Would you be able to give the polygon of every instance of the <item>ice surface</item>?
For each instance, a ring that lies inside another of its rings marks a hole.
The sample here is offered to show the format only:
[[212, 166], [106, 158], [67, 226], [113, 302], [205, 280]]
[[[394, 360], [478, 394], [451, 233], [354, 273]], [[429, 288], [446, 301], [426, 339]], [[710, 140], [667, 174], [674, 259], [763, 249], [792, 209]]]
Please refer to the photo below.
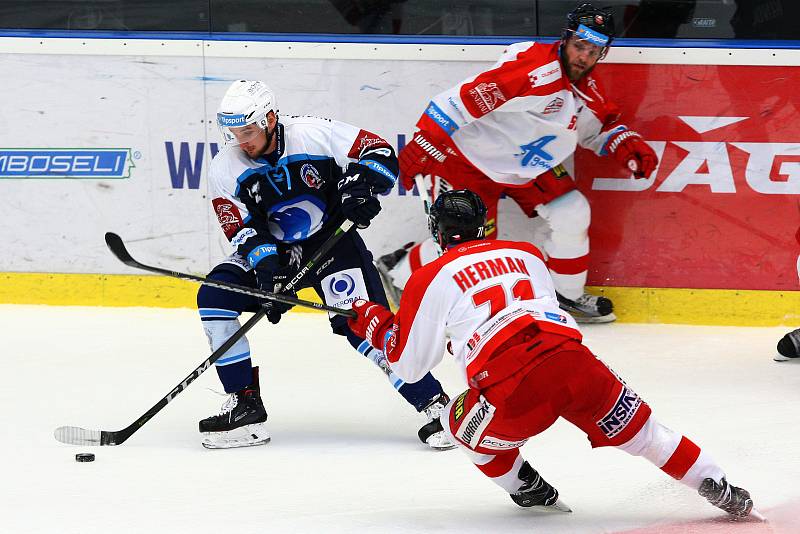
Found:
[[[433, 452], [420, 443], [415, 434], [425, 419], [404, 402], [377, 368], [331, 332], [323, 314], [290, 314], [276, 327], [264, 321], [249, 335], [255, 360], [261, 366], [263, 391], [273, 442], [261, 447], [216, 451], [202, 449], [196, 421], [217, 411], [224, 400], [206, 388], [221, 389], [214, 371], [210, 369], [125, 443], [115, 447], [77, 447], [56, 442], [53, 429], [66, 424], [99, 430], [120, 430], [142, 414], [205, 358], [209, 352], [195, 312], [188, 310], [27, 306], [0, 306], [3, 360], [0, 378], [1, 432], [0, 532], [7, 533], [342, 533], [577, 533], [800, 532], [800, 362], [772, 362], [776, 342], [789, 328], [749, 328], [616, 324], [586, 327], [586, 343], [650, 403], [660, 421], [690, 437], [719, 461], [732, 483], [750, 489], [759, 510], [771, 520], [766, 524], [729, 522], [724, 514], [647, 462], [613, 449], [592, 450], [581, 432], [562, 421], [527, 444], [522, 451], [575, 511], [571, 514], [539, 514], [516, 507], [505, 494], [478, 472], [459, 451]], [[453, 362], [447, 359], [435, 372], [452, 396], [465, 389]], [[97, 455], [94, 463], [75, 463], [74, 453], [89, 451]]]

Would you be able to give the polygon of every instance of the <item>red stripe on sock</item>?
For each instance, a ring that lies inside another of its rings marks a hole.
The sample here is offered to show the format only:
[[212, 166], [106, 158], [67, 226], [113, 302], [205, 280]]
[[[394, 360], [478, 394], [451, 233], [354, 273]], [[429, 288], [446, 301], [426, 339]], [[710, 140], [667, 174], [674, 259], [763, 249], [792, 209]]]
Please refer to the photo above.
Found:
[[476, 466], [486, 475], [491, 478], [496, 478], [507, 474], [513, 467], [519, 454], [516, 450], [496, 455], [497, 456], [486, 464]]
[[549, 269], [558, 274], [571, 275], [580, 274], [588, 270], [588, 254], [577, 258], [570, 258], [566, 259], [562, 258], [556, 258], [550, 257], [547, 261], [547, 265]]
[[417, 270], [422, 267], [421, 254], [421, 247], [422, 243], [420, 243], [411, 248], [408, 252], [411, 271], [413, 272]]
[[684, 436], [682, 436], [680, 443], [667, 462], [660, 469], [677, 480], [681, 480], [699, 457], [701, 449], [693, 442]]

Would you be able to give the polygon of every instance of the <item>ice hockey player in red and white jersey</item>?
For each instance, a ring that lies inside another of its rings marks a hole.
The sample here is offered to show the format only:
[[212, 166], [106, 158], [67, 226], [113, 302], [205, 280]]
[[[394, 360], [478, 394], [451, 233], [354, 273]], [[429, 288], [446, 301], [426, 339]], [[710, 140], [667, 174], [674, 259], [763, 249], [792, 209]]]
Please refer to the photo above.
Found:
[[414, 382], [442, 361], [445, 345], [462, 367], [469, 388], [447, 404], [440, 417], [445, 430], [483, 473], [510, 494], [517, 505], [568, 509], [558, 498], [558, 493], [520, 454], [520, 448], [531, 437], [543, 432], [561, 416], [585, 432], [593, 447], [612, 446], [648, 460], [669, 475], [692, 488], [716, 506], [734, 516], [759, 516], [747, 491], [729, 484], [722, 468], [696, 443], [656, 421], [648, 404], [582, 343], [582, 335], [574, 319], [559, 307], [554, 286], [541, 252], [529, 243], [483, 239], [486, 209], [479, 196], [467, 189], [443, 192], [430, 207], [429, 223], [433, 238], [444, 252], [441, 257], [415, 271], [409, 279], [396, 315], [379, 304], [359, 300], [352, 306], [358, 317], [348, 320], [352, 330], [380, 350], [384, 350], [393, 371], [404, 380]]
[[[589, 259], [590, 205], [563, 164], [580, 145], [600, 155], [612, 157], [631, 170], [635, 178], [648, 177], [655, 169], [659, 158], [641, 136], [620, 122], [620, 110], [607, 97], [593, 67], [606, 55], [615, 33], [611, 12], [584, 3], [569, 14], [560, 42], [549, 44], [522, 42], [509, 46], [493, 67], [433, 97], [417, 124], [418, 131], [400, 153], [400, 179], [406, 189], [412, 189], [416, 175], [431, 176], [431, 195], [435, 198], [441, 190], [467, 188], [477, 193], [488, 207], [487, 238], [497, 237], [497, 203], [503, 194], [513, 199], [528, 217], [542, 217], [550, 231], [542, 246], [562, 307], [570, 311], [579, 322], [609, 322], [615, 320], [611, 299], [585, 293]], [[435, 244], [429, 240], [381, 256], [377, 264], [390, 297], [395, 301], [413, 270], [437, 257]]]

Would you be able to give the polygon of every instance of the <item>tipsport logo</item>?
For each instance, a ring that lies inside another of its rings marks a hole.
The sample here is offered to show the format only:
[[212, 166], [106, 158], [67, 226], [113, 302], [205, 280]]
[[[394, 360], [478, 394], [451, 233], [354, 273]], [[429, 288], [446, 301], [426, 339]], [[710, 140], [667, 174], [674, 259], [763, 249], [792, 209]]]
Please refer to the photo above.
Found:
[[130, 177], [131, 169], [135, 167], [133, 160], [142, 157], [138, 151], [133, 153], [130, 148], [92, 149], [18, 149], [0, 149], [0, 178], [11, 179], [45, 178], [50, 179], [66, 178], [71, 179], [125, 179]]

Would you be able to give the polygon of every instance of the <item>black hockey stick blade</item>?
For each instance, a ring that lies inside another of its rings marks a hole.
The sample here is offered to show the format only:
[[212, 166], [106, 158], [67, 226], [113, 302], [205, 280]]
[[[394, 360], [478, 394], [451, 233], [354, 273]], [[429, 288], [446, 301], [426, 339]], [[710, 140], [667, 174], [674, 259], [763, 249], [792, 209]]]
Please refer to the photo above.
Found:
[[[211, 279], [205, 277], [170, 270], [144, 264], [134, 259], [128, 251], [121, 237], [109, 231], [105, 236], [106, 243], [113, 254], [123, 263], [131, 267], [154, 273], [190, 281], [198, 282], [209, 286], [253, 296], [259, 298], [281, 302], [287, 304], [321, 310], [351, 318], [355, 318], [356, 314], [351, 310], [330, 306], [320, 303], [300, 299], [286, 295], [268, 292], [242, 285]], [[336, 235], [341, 235], [339, 228]]]

